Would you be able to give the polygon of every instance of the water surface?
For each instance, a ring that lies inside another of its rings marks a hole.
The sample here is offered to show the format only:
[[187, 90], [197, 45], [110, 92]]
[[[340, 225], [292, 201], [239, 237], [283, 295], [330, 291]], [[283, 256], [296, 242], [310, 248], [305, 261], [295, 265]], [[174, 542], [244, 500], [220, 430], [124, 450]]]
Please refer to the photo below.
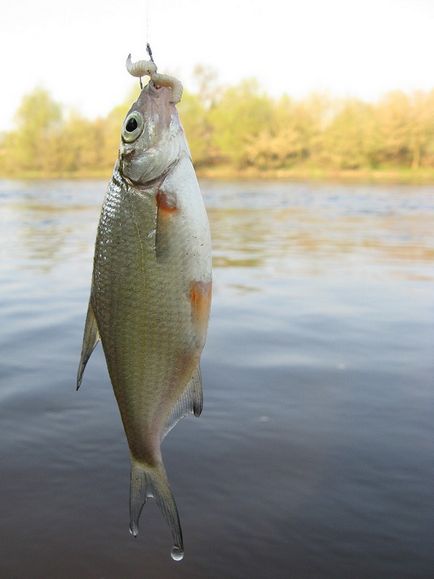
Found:
[[0, 506], [0, 577], [23, 579], [79, 578], [282, 579], [339, 579], [430, 578], [434, 576], [434, 378], [434, 189], [428, 187], [202, 182], [212, 228], [214, 248], [214, 300], [208, 342], [203, 358], [205, 405], [201, 419], [184, 419], [164, 442], [165, 461], [183, 522], [186, 556], [178, 565], [170, 559], [171, 536], [154, 503], [148, 503], [142, 515], [140, 537], [135, 541], [128, 533], [129, 464], [127, 447], [100, 346], [89, 363], [81, 390], [76, 394], [74, 383], [88, 298], [94, 237], [105, 182], [5, 182], [0, 182]]

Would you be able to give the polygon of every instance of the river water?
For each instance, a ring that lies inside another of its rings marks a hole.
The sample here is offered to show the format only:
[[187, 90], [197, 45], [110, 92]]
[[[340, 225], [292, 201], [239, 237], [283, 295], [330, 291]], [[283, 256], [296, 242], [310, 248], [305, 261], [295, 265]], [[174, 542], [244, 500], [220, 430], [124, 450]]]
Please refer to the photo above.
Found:
[[97, 181], [1, 182], [0, 187], [0, 578], [191, 579], [426, 579], [434, 577], [434, 188], [265, 182], [202, 182], [212, 228], [214, 251], [214, 300], [208, 340], [203, 359], [205, 406], [201, 419], [188, 418], [179, 423], [164, 442], [163, 453], [183, 524], [186, 557], [180, 564], [170, 560], [171, 535], [152, 500], [143, 510], [140, 536], [135, 540], [128, 533], [129, 461], [127, 447], [100, 347], [92, 354], [80, 392], [74, 386], [89, 289], [95, 231], [106, 184]]

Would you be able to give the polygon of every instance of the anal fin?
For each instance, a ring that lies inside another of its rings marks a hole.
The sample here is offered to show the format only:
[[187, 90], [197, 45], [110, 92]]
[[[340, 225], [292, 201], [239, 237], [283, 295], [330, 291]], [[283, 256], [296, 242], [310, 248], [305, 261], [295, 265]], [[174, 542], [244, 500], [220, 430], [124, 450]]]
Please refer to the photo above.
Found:
[[164, 429], [162, 439], [170, 432], [180, 419], [189, 414], [194, 414], [197, 418], [201, 414], [203, 407], [203, 393], [200, 367], [198, 366], [194, 372], [189, 382], [177, 402], [167, 420]]
[[193, 412], [194, 416], [198, 417], [201, 415], [203, 408], [203, 395], [202, 378], [201, 373], [200, 366], [198, 366], [192, 377], [190, 382], [192, 390], [193, 406]]
[[76, 389], [78, 390], [81, 384], [84, 371], [87, 363], [91, 355], [99, 340], [99, 334], [96, 320], [91, 303], [91, 301], [89, 301], [88, 309], [86, 318], [81, 355], [77, 375]]

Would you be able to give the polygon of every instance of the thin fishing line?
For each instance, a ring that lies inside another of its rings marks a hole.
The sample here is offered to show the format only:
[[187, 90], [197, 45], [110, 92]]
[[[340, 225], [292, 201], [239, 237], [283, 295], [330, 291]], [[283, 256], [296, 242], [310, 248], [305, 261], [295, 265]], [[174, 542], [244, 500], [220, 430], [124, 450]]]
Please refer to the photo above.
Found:
[[147, 43], [150, 43], [151, 39], [150, 38], [150, 24], [151, 0], [146, 0], [145, 9], [145, 31], [146, 37], [145, 39]]

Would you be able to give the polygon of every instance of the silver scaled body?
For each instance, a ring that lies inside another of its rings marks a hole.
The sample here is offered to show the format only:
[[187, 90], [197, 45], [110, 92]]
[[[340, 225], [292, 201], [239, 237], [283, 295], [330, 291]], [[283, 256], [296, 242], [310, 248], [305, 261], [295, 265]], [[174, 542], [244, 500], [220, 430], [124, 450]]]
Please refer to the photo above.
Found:
[[[91, 292], [78, 379], [79, 386], [88, 359], [97, 342], [101, 340], [111, 380], [127, 438], [131, 457], [130, 528], [133, 535], [138, 535], [138, 520], [147, 496], [154, 496], [171, 528], [174, 545], [172, 555], [176, 560], [183, 557], [182, 533], [176, 505], [168, 483], [162, 459], [160, 446], [164, 436], [187, 413], [199, 415], [202, 409], [202, 388], [199, 363], [206, 336], [211, 296], [211, 249], [208, 219], [183, 132], [174, 106], [170, 101], [169, 89], [147, 86], [127, 116], [123, 129], [125, 136], [102, 209], [96, 240]], [[126, 123], [130, 115], [144, 123], [139, 137], [133, 143], [125, 127], [134, 127], [137, 121]]]

